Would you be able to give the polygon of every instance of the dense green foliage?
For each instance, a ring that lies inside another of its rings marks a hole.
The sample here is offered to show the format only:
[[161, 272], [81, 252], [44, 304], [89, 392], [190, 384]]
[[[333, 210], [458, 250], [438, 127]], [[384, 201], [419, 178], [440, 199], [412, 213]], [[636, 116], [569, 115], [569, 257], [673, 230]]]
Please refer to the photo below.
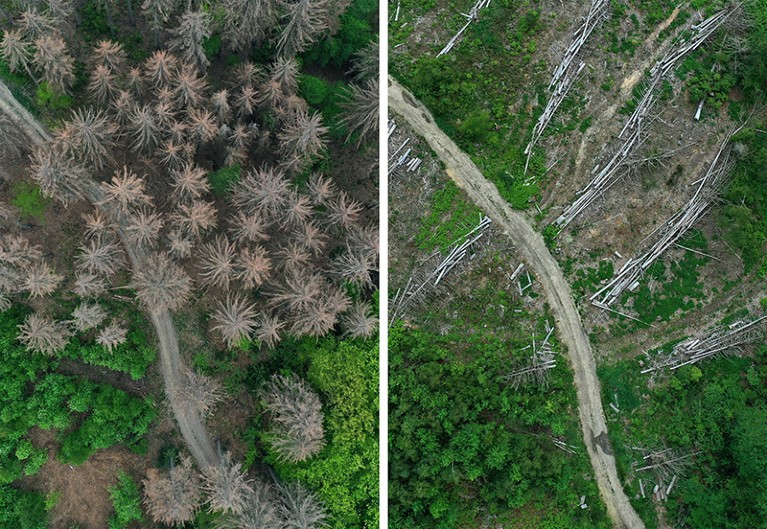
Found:
[[212, 190], [217, 197], [225, 197], [236, 183], [241, 179], [241, 166], [238, 164], [221, 168], [215, 171], [208, 173], [208, 180]]
[[748, 51], [743, 59], [744, 67], [743, 74], [743, 85], [747, 92], [764, 100], [767, 96], [767, 0], [751, 0], [744, 5], [751, 21], [750, 31], [747, 38]]
[[156, 414], [150, 399], [139, 399], [109, 385], [96, 383], [55, 373], [59, 360], [27, 352], [16, 339], [17, 325], [22, 322], [28, 310], [18, 305], [0, 314], [0, 427], [0, 484], [10, 483], [24, 474], [35, 474], [47, 460], [48, 454], [44, 449], [35, 448], [26, 435], [33, 426], [58, 431], [61, 448], [58, 456], [64, 461], [79, 464], [95, 451], [120, 443], [135, 449], [142, 448], [142, 438]]
[[[474, 526], [483, 513], [507, 517], [518, 527], [577, 528], [609, 528], [595, 485], [584, 478], [589, 468], [573, 413], [574, 398], [571, 375], [563, 362], [556, 368], [549, 388], [524, 386], [516, 391], [503, 379], [513, 362], [508, 351], [524, 347], [520, 339], [511, 342], [481, 333], [474, 326], [472, 334], [463, 328], [444, 336], [396, 325], [390, 332], [389, 344], [390, 354], [390, 516], [393, 526], [405, 528], [445, 528]], [[551, 441], [554, 436], [579, 445], [578, 455], [571, 455], [557, 449]], [[585, 494], [591, 503], [588, 510], [572, 509], [581, 494]]]
[[[760, 346], [754, 358], [734, 358], [720, 359], [682, 368], [669, 373], [667, 378], [647, 389], [645, 375], [638, 375], [641, 368], [636, 361], [626, 361], [601, 371], [605, 399], [612, 401], [617, 391], [620, 405], [628, 415], [624, 429], [610, 428], [610, 434], [624, 472], [642, 455], [628, 448], [633, 445], [654, 448], [670, 447], [684, 454], [696, 453], [693, 464], [679, 480], [677, 490], [668, 500], [669, 519], [680, 519], [685, 526], [700, 529], [728, 528], [737, 529], [764, 528], [767, 517], [767, 371], [767, 347]], [[631, 498], [639, 488], [634, 479], [626, 490]], [[650, 504], [650, 499], [638, 503]]]
[[47, 529], [48, 525], [45, 504], [45, 499], [40, 493], [23, 491], [6, 484], [0, 484], [0, 528], [7, 529]]
[[342, 111], [341, 104], [346, 98], [346, 85], [343, 81], [331, 82], [319, 77], [303, 73], [299, 78], [298, 94], [305, 99], [311, 108], [321, 112], [324, 123], [329, 127], [331, 137], [335, 139], [344, 138], [348, 132], [346, 126], [340, 122]]
[[[56, 391], [70, 383], [74, 386], [69, 394], [60, 393], [56, 403], [60, 406], [66, 405], [72, 412], [86, 414], [79, 422], [76, 429], [64, 432], [60, 435], [61, 445], [59, 456], [63, 461], [78, 464], [82, 463], [94, 452], [120, 443], [138, 451], [144, 451], [143, 437], [147, 432], [150, 424], [156, 415], [152, 400], [136, 398], [110, 385], [93, 383], [66, 377], [60, 377], [48, 382], [52, 390]], [[56, 376], [49, 374], [49, 379]], [[46, 399], [46, 404], [53, 404]]]
[[688, 56], [679, 67], [676, 73], [679, 78], [684, 80], [688, 98], [693, 103], [698, 103], [702, 101], [708, 106], [717, 111], [730, 99], [730, 91], [738, 84], [739, 78], [733, 71], [739, 68], [737, 58], [731, 54], [721, 52], [717, 53], [699, 52]]
[[745, 146], [745, 154], [739, 158], [728, 187], [724, 194], [725, 203], [720, 214], [720, 224], [727, 227], [726, 234], [728, 241], [739, 253], [743, 260], [745, 271], [749, 272], [756, 268], [764, 267], [764, 247], [767, 240], [767, 175], [764, 169], [767, 165], [767, 145], [764, 132], [757, 127], [743, 131], [732, 140]]
[[[542, 336], [547, 316], [531, 314], [524, 303], [499, 286], [492, 270], [505, 270], [505, 257], [499, 254], [483, 258], [462, 281], [474, 285], [470, 293], [453, 292], [446, 303], [430, 310], [421, 329], [396, 323], [389, 336], [389, 393], [390, 515], [393, 526], [427, 528], [473, 527], [481, 523], [484, 516], [497, 515], [499, 521], [511, 527], [594, 528], [609, 527], [595, 484], [588, 479], [590, 469], [575, 415], [575, 397], [570, 370], [563, 360], [552, 371], [548, 388], [525, 383], [516, 389], [504, 378], [513, 368], [529, 363], [531, 333]], [[552, 441], [556, 438], [576, 447], [575, 455], [560, 451]], [[586, 496], [589, 509], [577, 509], [580, 494]]]
[[86, 42], [94, 43], [100, 38], [109, 38], [113, 36], [113, 31], [110, 27], [107, 18], [107, 13], [102, 3], [97, 0], [87, 0], [79, 11], [82, 18], [79, 29], [80, 33]]
[[[266, 429], [262, 425], [253, 429], [251, 441], [266, 449], [266, 461], [273, 465], [282, 479], [297, 479], [316, 492], [325, 505], [330, 516], [329, 525], [335, 529], [375, 529], [379, 526], [378, 509], [378, 355], [377, 340], [342, 340], [329, 336], [320, 340], [306, 339], [299, 341], [288, 340], [277, 347], [268, 362], [256, 365], [249, 374], [248, 383], [256, 391], [272, 372], [289, 370], [307, 379], [322, 399], [326, 445], [318, 455], [303, 463], [296, 464], [280, 463], [275, 454], [268, 453], [268, 443], [264, 442]], [[257, 457], [253, 452], [250, 456], [251, 461]]]
[[110, 497], [112, 501], [115, 513], [109, 520], [109, 529], [124, 529], [130, 523], [134, 521], [143, 522], [143, 516], [141, 508], [141, 502], [142, 498], [138, 486], [132, 478], [124, 472], [120, 471], [118, 477], [118, 484], [109, 489]]
[[17, 307], [0, 313], [0, 484], [10, 483], [23, 474], [29, 461], [36, 460], [29, 469], [30, 473], [39, 469], [39, 460], [46, 461], [47, 453], [42, 450], [35, 449], [26, 437], [28, 430], [38, 422], [28, 408], [29, 404], [23, 400], [29, 393], [29, 384], [36, 382], [43, 372], [50, 368], [55, 368], [56, 361], [42, 356], [30, 354], [16, 341], [17, 325], [23, 321], [26, 310]]
[[307, 74], [302, 74], [299, 79], [299, 94], [305, 99], [307, 103], [313, 107], [319, 108], [322, 107], [327, 97], [330, 90], [330, 87], [328, 82], [318, 77]]
[[348, 67], [348, 64], [354, 53], [362, 48], [370, 42], [377, 39], [378, 29], [378, 0], [354, 0], [341, 17], [339, 30], [328, 38], [321, 39], [304, 53], [303, 57], [307, 64], [319, 63], [323, 66]]

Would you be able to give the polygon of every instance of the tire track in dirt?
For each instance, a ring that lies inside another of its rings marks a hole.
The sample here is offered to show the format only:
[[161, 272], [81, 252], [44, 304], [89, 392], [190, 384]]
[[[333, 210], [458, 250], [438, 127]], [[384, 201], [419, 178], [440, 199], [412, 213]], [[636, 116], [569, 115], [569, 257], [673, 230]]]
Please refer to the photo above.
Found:
[[[148, 313], [155, 329], [159, 344], [160, 368], [164, 381], [164, 388], [180, 430], [187, 446], [201, 469], [219, 463], [219, 458], [211, 436], [200, 413], [191, 412], [189, 406], [180, 399], [177, 389], [182, 387], [184, 380], [177, 333], [169, 311], [163, 311], [148, 309]], [[44, 148], [51, 143], [50, 135], [42, 126], [15, 98], [2, 81], [0, 81], [0, 110], [30, 141], [30, 145], [36, 148]], [[125, 220], [118, 216], [121, 226], [118, 233], [134, 270], [140, 270], [148, 266], [145, 253], [129, 244], [122, 227]], [[95, 181], [91, 180], [86, 183], [83, 192], [84, 198], [95, 204], [101, 202], [104, 197], [103, 192]]]
[[525, 217], [502, 199], [494, 185], [485, 179], [477, 167], [464, 152], [437, 127], [429, 111], [408, 91], [389, 77], [389, 108], [402, 116], [415, 131], [424, 138], [437, 155], [445, 164], [447, 174], [506, 234], [542, 284], [545, 295], [552, 307], [561, 340], [566, 346], [573, 371], [578, 401], [578, 412], [584, 440], [602, 498], [614, 526], [619, 529], [644, 529], [644, 524], [629, 502], [619, 479], [614, 456], [609, 441], [594, 357], [589, 340], [582, 323], [569, 286], [557, 262], [547, 248], [541, 235], [535, 231]]

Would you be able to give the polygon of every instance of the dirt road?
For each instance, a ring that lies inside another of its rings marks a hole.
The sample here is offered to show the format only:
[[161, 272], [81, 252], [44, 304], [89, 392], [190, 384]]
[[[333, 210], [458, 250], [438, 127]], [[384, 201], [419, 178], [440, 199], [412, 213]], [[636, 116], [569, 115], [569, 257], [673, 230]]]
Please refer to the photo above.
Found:
[[[176, 330], [168, 311], [147, 310], [156, 332], [159, 343], [160, 369], [164, 380], [165, 392], [187, 446], [199, 466], [203, 468], [217, 463], [219, 458], [203, 418], [199, 413], [191, 412], [189, 407], [180, 399], [177, 390], [185, 381]], [[37, 147], [46, 146], [51, 141], [48, 133], [27, 110], [18, 103], [4, 83], [0, 82], [0, 113], [6, 116], [30, 141], [30, 145]], [[118, 233], [122, 240], [133, 269], [139, 270], [147, 266], [146, 256], [143, 251], [128, 244], [123, 230], [119, 228]], [[101, 189], [94, 181], [90, 181], [85, 187], [83, 194], [93, 204], [101, 202], [104, 197]]]
[[391, 77], [389, 83], [389, 109], [402, 116], [415, 131], [424, 138], [446, 166], [446, 172], [493, 221], [501, 229], [506, 233], [528, 266], [536, 275], [552, 308], [562, 342], [566, 345], [575, 380], [580, 422], [585, 442], [598, 485], [609, 515], [617, 529], [643, 529], [644, 525], [625, 494], [618, 476], [614, 456], [608, 439], [606, 423], [593, 353], [570, 289], [557, 262], [548, 250], [541, 235], [534, 230], [523, 214], [513, 210], [507, 202], [502, 199], [494, 185], [486, 180], [476, 166], [464, 152], [437, 127], [429, 111]]

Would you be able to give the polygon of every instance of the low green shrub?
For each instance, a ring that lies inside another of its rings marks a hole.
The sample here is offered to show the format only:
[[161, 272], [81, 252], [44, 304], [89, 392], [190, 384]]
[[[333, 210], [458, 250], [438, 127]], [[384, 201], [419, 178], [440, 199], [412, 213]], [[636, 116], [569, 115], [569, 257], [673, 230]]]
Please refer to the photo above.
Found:
[[109, 529], [124, 529], [132, 522], [143, 522], [143, 515], [141, 507], [142, 497], [138, 486], [132, 478], [121, 470], [118, 475], [118, 484], [110, 488], [109, 492], [115, 513], [110, 518], [108, 524]]
[[24, 181], [19, 181], [13, 185], [13, 196], [11, 203], [18, 208], [22, 217], [31, 217], [42, 223], [44, 220], [44, 212], [50, 200], [42, 195], [39, 186], [33, 183]]

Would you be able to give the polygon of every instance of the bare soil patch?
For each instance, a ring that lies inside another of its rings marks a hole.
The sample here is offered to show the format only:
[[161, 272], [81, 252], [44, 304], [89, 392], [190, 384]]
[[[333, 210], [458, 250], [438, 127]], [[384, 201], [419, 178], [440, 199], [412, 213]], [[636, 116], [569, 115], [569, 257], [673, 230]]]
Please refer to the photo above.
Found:
[[34, 428], [29, 435], [34, 445], [39, 448], [45, 447], [49, 452], [49, 460], [36, 475], [19, 480], [24, 489], [39, 491], [43, 494], [58, 493], [60, 497], [50, 514], [50, 529], [67, 529], [73, 526], [77, 526], [83, 529], [104, 529], [113, 511], [108, 489], [116, 484], [119, 470], [125, 471], [135, 479], [141, 479], [149, 465], [146, 456], [137, 455], [122, 447], [114, 447], [96, 452], [83, 465], [75, 466], [61, 463], [55, 457], [59, 446], [53, 432]]

